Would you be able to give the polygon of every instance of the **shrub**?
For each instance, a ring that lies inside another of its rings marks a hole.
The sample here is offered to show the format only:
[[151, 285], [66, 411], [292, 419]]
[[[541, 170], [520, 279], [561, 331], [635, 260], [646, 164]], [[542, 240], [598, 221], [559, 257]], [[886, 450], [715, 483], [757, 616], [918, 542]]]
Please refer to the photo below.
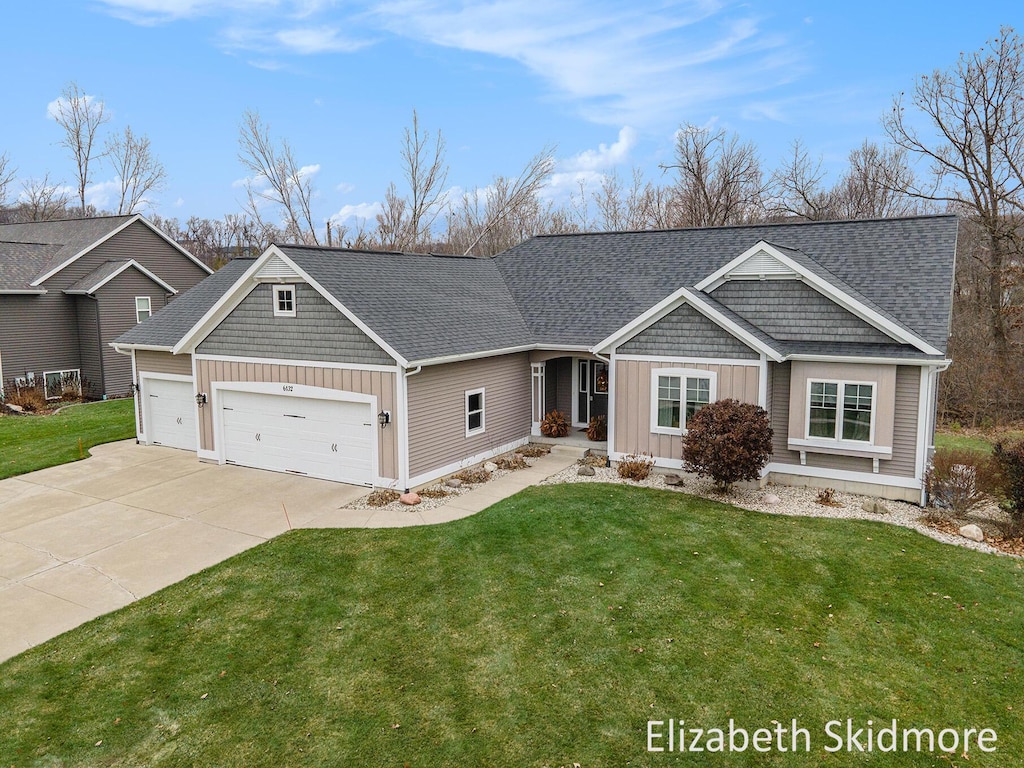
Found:
[[606, 416], [596, 416], [591, 418], [588, 425], [587, 434], [588, 439], [594, 441], [607, 441], [607, 420]]
[[21, 387], [9, 386], [6, 390], [5, 403], [9, 405], [15, 405], [20, 407], [26, 412], [31, 413], [43, 411], [47, 408], [47, 403], [41, 386]]
[[834, 507], [842, 506], [842, 504], [835, 498], [836, 492], [834, 488], [824, 488], [819, 490], [815, 502], [820, 505]]
[[1018, 440], [1007, 443], [999, 440], [993, 448], [992, 458], [999, 472], [997, 481], [1001, 491], [1006, 500], [1005, 508], [1010, 517], [1009, 535], [1016, 536], [1024, 533], [1024, 440]]
[[535, 458], [547, 455], [549, 454], [551, 449], [549, 445], [535, 444], [532, 443], [517, 449], [517, 453], [528, 458]]
[[401, 494], [393, 489], [380, 489], [371, 493], [367, 499], [367, 505], [374, 507], [381, 507], [398, 500]]
[[925, 477], [926, 490], [929, 497], [929, 507], [940, 510], [948, 510], [961, 517], [987, 500], [993, 494], [998, 492], [998, 470], [995, 461], [981, 452], [964, 449], [939, 449], [934, 454]]
[[564, 437], [568, 435], [570, 430], [570, 424], [563, 414], [557, 410], [553, 410], [545, 415], [541, 423], [540, 428], [541, 433], [546, 436], [556, 438]]
[[437, 487], [421, 489], [418, 493], [422, 498], [444, 498], [450, 495], [448, 491], [443, 488]]
[[478, 484], [486, 482], [490, 479], [490, 473], [481, 467], [470, 469], [466, 469], [452, 475], [453, 478], [458, 479], [467, 484]]
[[683, 444], [684, 469], [713, 480], [718, 491], [727, 492], [735, 481], [757, 481], [772, 452], [772, 432], [766, 411], [758, 406], [733, 399], [723, 399], [704, 406], [689, 418]]
[[512, 471], [527, 468], [529, 465], [522, 454], [517, 452], [513, 452], [495, 459], [495, 463], [498, 469]]
[[617, 470], [620, 477], [627, 479], [638, 481], [642, 481], [648, 477], [654, 464], [653, 458], [645, 454], [630, 454], [625, 457], [618, 463]]

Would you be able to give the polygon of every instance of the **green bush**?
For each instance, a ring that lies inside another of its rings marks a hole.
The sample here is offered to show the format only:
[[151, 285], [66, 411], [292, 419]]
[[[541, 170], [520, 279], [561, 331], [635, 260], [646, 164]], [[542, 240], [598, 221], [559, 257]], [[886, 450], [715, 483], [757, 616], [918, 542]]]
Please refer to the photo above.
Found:
[[766, 410], [756, 405], [732, 399], [724, 399], [706, 405], [689, 418], [687, 425], [688, 431], [683, 440], [684, 470], [713, 479], [717, 490], [727, 492], [734, 482], [758, 480], [771, 455], [773, 433]]

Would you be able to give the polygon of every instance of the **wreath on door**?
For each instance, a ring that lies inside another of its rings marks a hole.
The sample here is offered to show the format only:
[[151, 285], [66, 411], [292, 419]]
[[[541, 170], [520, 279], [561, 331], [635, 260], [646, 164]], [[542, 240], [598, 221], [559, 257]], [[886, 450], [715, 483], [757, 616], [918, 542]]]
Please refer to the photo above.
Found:
[[608, 374], [607, 370], [603, 370], [596, 376], [595, 385], [596, 391], [602, 393], [607, 393], [608, 389]]

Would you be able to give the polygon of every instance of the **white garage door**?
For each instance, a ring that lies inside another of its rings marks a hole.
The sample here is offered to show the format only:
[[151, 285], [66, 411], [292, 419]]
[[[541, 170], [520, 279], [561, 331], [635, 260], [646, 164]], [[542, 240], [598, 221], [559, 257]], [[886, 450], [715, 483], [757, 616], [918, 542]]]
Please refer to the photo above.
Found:
[[277, 471], [294, 473], [352, 484], [372, 486], [374, 478], [372, 410], [369, 403], [317, 399], [223, 390], [220, 397], [225, 459], [229, 463]]
[[192, 382], [146, 378], [143, 383], [143, 393], [146, 407], [143, 426], [149, 443], [191, 450], [196, 450], [195, 402]]

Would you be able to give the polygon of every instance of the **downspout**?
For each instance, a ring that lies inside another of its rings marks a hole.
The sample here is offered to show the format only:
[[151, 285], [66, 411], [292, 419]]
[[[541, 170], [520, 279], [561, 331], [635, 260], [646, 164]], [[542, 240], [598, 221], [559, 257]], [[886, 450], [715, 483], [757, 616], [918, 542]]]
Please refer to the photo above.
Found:
[[399, 485], [404, 488], [405, 493], [410, 491], [410, 471], [409, 428], [408, 379], [422, 371], [422, 365], [418, 365], [413, 369], [404, 370], [399, 391], [399, 416], [397, 425], [399, 433], [399, 454], [398, 458], [399, 464]]

